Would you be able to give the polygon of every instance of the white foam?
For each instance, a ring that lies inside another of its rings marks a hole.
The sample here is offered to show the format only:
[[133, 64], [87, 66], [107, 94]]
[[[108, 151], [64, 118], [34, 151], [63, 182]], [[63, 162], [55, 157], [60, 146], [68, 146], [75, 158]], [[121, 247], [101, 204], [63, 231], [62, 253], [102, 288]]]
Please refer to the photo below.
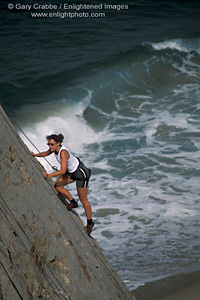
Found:
[[185, 47], [181, 46], [180, 42], [177, 40], [173, 40], [175, 41], [168, 41], [157, 43], [153, 43], [152, 46], [155, 50], [161, 50], [170, 49], [175, 50], [173, 49], [184, 52], [188, 52], [188, 49]]
[[190, 216], [191, 217], [198, 215], [200, 213], [194, 210], [189, 208], [190, 207], [185, 207], [185, 205], [181, 205], [180, 203], [172, 203], [170, 204], [169, 204], [167, 209], [165, 213], [163, 214], [163, 218], [167, 218], [171, 219], [177, 216], [178, 214], [179, 218], [184, 217]]
[[194, 51], [200, 54], [200, 39], [172, 39], [174, 40], [169, 40], [156, 43], [145, 43], [151, 45], [153, 49], [160, 51], [167, 49], [178, 50], [178, 51], [187, 53], [193, 51]]
[[147, 123], [145, 131], [146, 139], [149, 146], [152, 145], [155, 139], [154, 140], [154, 135], [155, 135], [159, 126], [162, 125], [173, 126], [180, 129], [187, 129], [188, 127], [187, 115], [185, 114], [179, 114], [173, 115], [168, 112], [169, 111], [162, 112], [164, 111], [160, 112], [159, 111], [157, 112], [156, 113], [156, 119], [151, 119], [146, 122]]
[[[31, 151], [38, 153], [32, 143], [42, 152], [48, 149], [46, 138], [46, 136], [54, 133], [57, 134], [62, 133], [64, 136], [64, 143], [74, 154], [78, 155], [84, 152], [84, 147], [87, 145], [98, 141], [101, 135], [94, 131], [87, 123], [83, 117], [83, 113], [90, 101], [91, 93], [87, 97], [77, 104], [70, 103], [70, 106], [67, 102], [57, 103], [55, 104], [51, 102], [45, 104], [45, 108], [41, 105], [33, 105], [31, 109], [29, 105], [29, 108], [27, 114], [31, 116], [31, 119], [27, 125], [24, 121], [25, 125], [21, 127], [30, 140], [29, 142], [22, 132], [19, 132], [20, 136]], [[47, 158], [53, 165], [57, 165], [57, 163], [53, 157], [53, 155]], [[40, 158], [41, 162], [45, 167], [49, 168], [48, 164], [44, 160]], [[23, 107], [23, 113], [24, 113], [25, 109]], [[37, 122], [37, 115], [39, 120]], [[20, 115], [22, 112], [19, 112]]]

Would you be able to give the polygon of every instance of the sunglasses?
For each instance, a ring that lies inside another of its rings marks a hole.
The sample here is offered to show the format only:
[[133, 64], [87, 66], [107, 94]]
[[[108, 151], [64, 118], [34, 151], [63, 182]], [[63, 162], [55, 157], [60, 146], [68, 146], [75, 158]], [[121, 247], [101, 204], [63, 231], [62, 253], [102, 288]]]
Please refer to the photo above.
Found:
[[56, 143], [47, 143], [48, 146], [52, 146], [56, 145]]

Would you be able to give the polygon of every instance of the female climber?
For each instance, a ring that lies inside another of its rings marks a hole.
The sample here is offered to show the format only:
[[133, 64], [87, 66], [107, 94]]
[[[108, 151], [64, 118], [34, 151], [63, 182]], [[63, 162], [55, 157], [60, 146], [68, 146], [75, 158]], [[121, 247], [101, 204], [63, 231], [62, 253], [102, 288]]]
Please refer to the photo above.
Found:
[[78, 207], [78, 204], [71, 194], [64, 186], [73, 182], [76, 181], [76, 185], [79, 198], [82, 203], [84, 207], [87, 219], [87, 226], [84, 228], [89, 236], [94, 226], [92, 218], [92, 209], [87, 197], [87, 189], [90, 176], [91, 170], [86, 167], [78, 158], [71, 154], [71, 152], [64, 146], [62, 144], [64, 138], [62, 134], [57, 135], [55, 134], [47, 136], [49, 149], [43, 152], [35, 154], [32, 151], [31, 154], [35, 157], [43, 157], [51, 155], [53, 152], [57, 160], [61, 165], [61, 169], [55, 172], [47, 174], [47, 172], [43, 172], [43, 176], [46, 178], [59, 176], [54, 186], [57, 192], [68, 200], [71, 203], [67, 206], [68, 210]]

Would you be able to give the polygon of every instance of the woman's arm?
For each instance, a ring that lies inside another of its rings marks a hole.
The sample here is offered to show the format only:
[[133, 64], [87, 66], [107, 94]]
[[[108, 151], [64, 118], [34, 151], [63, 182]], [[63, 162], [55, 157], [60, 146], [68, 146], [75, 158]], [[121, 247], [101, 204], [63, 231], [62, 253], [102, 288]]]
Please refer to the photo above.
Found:
[[33, 153], [35, 152], [31, 152], [32, 156], [37, 157], [44, 157], [49, 155], [53, 153], [54, 152], [52, 152], [49, 150], [35, 154]]
[[65, 174], [66, 174], [67, 169], [67, 165], [69, 157], [69, 153], [65, 150], [62, 150], [61, 153], [61, 170], [59, 170], [59, 171], [48, 174], [45, 172], [43, 172], [44, 177], [47, 178], [61, 176]]

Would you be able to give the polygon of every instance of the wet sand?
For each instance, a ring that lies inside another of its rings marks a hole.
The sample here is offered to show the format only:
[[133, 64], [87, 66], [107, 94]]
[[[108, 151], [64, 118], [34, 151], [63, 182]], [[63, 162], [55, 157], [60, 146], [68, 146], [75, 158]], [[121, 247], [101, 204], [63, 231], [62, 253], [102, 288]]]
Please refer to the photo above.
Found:
[[200, 283], [196, 284], [186, 288], [184, 288], [181, 290], [179, 290], [161, 298], [158, 298], [158, 300], [199, 300], [200, 298]]
[[137, 300], [200, 300], [200, 271], [193, 271], [195, 272], [184, 274], [180, 274], [165, 278], [157, 281], [149, 282], [133, 291], [132, 292], [136, 299]]

